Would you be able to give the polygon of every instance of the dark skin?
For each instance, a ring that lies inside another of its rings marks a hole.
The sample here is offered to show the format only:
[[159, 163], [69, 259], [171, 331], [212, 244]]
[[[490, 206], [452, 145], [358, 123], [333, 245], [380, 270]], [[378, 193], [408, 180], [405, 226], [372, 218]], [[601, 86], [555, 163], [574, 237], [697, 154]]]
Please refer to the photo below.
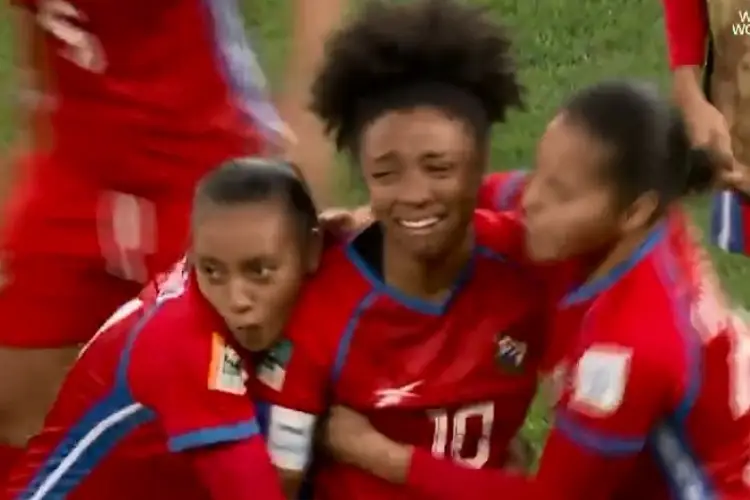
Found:
[[[358, 223], [368, 223], [373, 219], [381, 225], [383, 232], [383, 275], [387, 284], [412, 297], [437, 302], [444, 301], [470, 256], [472, 244], [471, 224], [483, 171], [476, 159], [486, 157], [477, 150], [476, 135], [469, 125], [434, 107], [416, 107], [412, 109], [385, 112], [362, 129], [358, 159], [368, 189], [371, 211], [365, 210], [353, 215], [331, 212], [328, 219], [332, 226], [351, 229]], [[296, 498], [304, 475], [296, 471], [280, 470], [288, 498]]]
[[202, 294], [223, 318], [238, 342], [251, 352], [263, 351], [273, 344], [280, 335], [306, 276], [316, 269], [320, 253], [320, 242], [317, 235], [302, 235], [284, 200], [271, 198], [265, 201], [224, 206], [203, 202], [194, 215], [192, 245], [188, 256], [195, 267], [198, 285]]
[[471, 222], [483, 171], [477, 164], [477, 158], [482, 157], [477, 150], [476, 135], [465, 122], [454, 118], [435, 108], [425, 106], [384, 113], [363, 129], [359, 159], [369, 194], [373, 217], [380, 223], [384, 233], [384, 276], [387, 283], [409, 295], [427, 300], [440, 301], [446, 296], [469, 257], [471, 249]]

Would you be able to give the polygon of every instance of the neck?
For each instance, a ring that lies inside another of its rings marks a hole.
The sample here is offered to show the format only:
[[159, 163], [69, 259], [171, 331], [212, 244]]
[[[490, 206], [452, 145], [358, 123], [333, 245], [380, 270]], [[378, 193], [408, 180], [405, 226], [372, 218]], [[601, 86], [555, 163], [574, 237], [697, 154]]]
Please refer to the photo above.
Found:
[[447, 298], [471, 257], [473, 242], [473, 236], [470, 230], [464, 239], [453, 249], [432, 259], [419, 258], [412, 256], [405, 258], [404, 252], [395, 245], [384, 242], [383, 249], [383, 276], [386, 283], [409, 296], [428, 301], [438, 302]]
[[598, 279], [607, 275], [616, 267], [630, 258], [646, 240], [655, 226], [650, 225], [619, 240], [610, 250], [589, 277], [589, 281]]

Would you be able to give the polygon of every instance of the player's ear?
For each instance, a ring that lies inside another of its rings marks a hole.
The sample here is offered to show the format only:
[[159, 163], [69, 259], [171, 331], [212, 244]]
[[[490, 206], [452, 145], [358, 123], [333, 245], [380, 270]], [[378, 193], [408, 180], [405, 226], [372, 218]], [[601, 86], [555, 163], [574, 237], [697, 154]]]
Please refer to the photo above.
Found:
[[310, 235], [305, 258], [306, 258], [306, 271], [310, 274], [316, 272], [319, 266], [324, 246], [324, 240], [323, 231], [319, 228], [314, 228]]
[[646, 226], [653, 221], [659, 206], [659, 195], [654, 191], [649, 191], [639, 196], [629, 207], [624, 210], [621, 220], [621, 229], [623, 233], [627, 233], [639, 230]]

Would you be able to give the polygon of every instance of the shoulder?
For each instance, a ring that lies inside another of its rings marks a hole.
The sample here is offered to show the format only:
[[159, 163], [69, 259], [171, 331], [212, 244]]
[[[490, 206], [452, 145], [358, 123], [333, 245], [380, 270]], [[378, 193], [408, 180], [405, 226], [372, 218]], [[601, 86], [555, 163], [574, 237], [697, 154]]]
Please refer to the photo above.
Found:
[[217, 342], [218, 333], [202, 327], [201, 323], [192, 312], [182, 296], [165, 299], [161, 299], [150, 305], [141, 324], [137, 326], [138, 330], [133, 332], [132, 351], [128, 375], [135, 390], [144, 390], [151, 392], [155, 388], [175, 382], [186, 383], [192, 380], [206, 381], [212, 364], [216, 364], [221, 355], [223, 343]]
[[644, 283], [628, 283], [628, 279], [616, 286], [593, 304], [583, 325], [582, 335], [590, 335], [591, 342], [601, 345], [616, 346], [623, 358], [628, 353], [630, 369], [646, 386], [655, 386], [652, 382], [656, 380], [669, 384], [679, 382], [685, 371], [685, 350], [689, 324], [689, 314], [687, 309], [683, 310], [671, 295], [671, 292], [655, 283], [648, 282], [650, 277], [632, 276], [636, 281], [646, 278]]
[[509, 171], [495, 172], [485, 175], [482, 182], [479, 193], [478, 205], [480, 208], [498, 211], [507, 210], [515, 210], [519, 208], [522, 193], [526, 183], [527, 171], [521, 170], [511, 170]]
[[500, 258], [516, 262], [526, 262], [525, 241], [525, 227], [519, 213], [513, 212], [493, 212], [479, 209], [474, 212], [474, 227], [476, 244], [489, 255], [495, 255]]
[[340, 244], [328, 248], [324, 253], [319, 269], [309, 278], [303, 287], [287, 326], [287, 336], [295, 341], [310, 337], [310, 332], [314, 332], [315, 341], [319, 342], [322, 337], [336, 337], [343, 332], [347, 324], [355, 314], [360, 304], [374, 289], [353, 260], [347, 244]]

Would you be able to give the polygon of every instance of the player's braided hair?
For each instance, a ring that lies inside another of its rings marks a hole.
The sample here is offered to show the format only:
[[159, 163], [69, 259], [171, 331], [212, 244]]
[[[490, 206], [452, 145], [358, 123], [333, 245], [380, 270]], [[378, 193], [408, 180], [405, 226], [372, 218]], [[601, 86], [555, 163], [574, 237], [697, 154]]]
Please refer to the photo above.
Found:
[[486, 9], [461, 3], [457, 0], [418, 0], [407, 3], [395, 3], [383, 0], [369, 1], [361, 14], [332, 37], [328, 42], [326, 60], [314, 83], [312, 109], [324, 123], [328, 133], [333, 135], [339, 149], [355, 149], [361, 127], [385, 110], [411, 107], [421, 104], [437, 105], [465, 119], [474, 126], [479, 137], [484, 138], [492, 124], [504, 121], [509, 107], [522, 107], [522, 88], [517, 79], [515, 62], [510, 52], [511, 42], [504, 29], [487, 16]]

